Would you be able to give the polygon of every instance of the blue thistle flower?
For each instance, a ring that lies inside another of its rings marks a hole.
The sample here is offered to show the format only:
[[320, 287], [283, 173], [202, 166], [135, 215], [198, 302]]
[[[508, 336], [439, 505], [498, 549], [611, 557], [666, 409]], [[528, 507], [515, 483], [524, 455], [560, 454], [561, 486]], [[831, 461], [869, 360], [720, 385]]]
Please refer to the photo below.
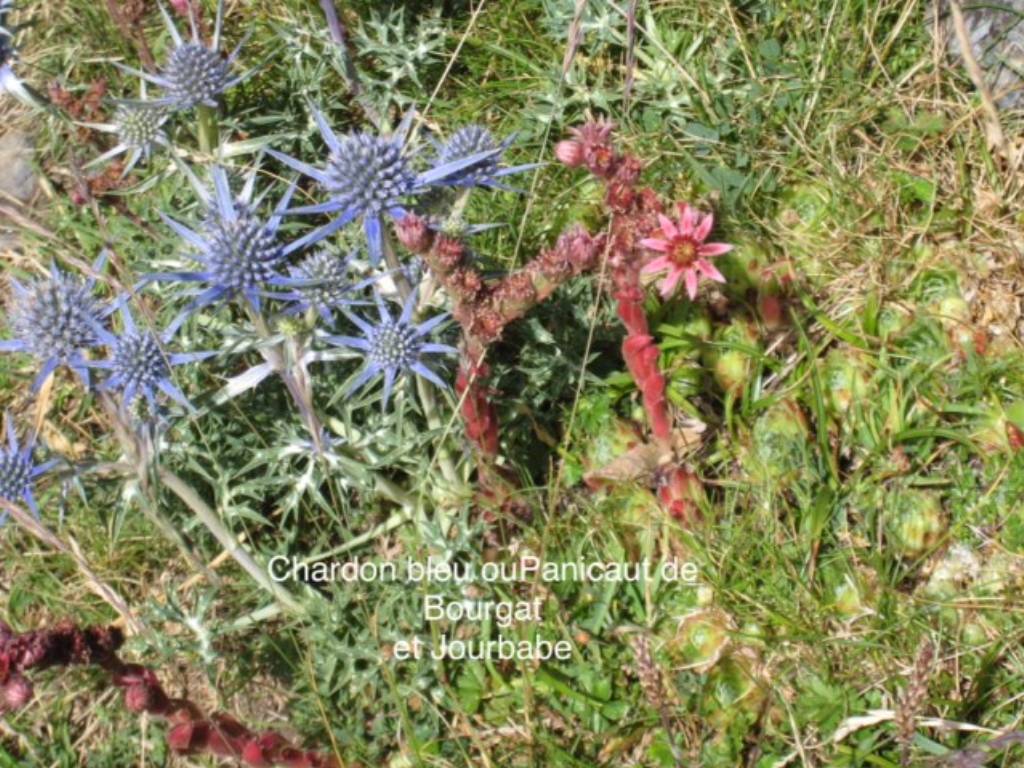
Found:
[[116, 64], [120, 69], [136, 75], [161, 88], [167, 95], [151, 103], [177, 110], [186, 110], [201, 105], [216, 107], [218, 96], [243, 81], [249, 73], [232, 77], [230, 68], [237, 58], [241, 44], [225, 59], [219, 51], [223, 14], [223, 0], [218, 0], [212, 45], [208, 47], [201, 42], [194, 18], [190, 16], [191, 28], [191, 40], [186, 42], [181, 35], [161, 2], [159, 8], [175, 46], [162, 70], [156, 76], [124, 65]]
[[355, 250], [344, 259], [327, 250], [317, 250], [307, 256], [297, 264], [289, 267], [290, 277], [288, 282], [294, 289], [291, 293], [274, 296], [292, 303], [285, 314], [301, 314], [310, 310], [315, 310], [326, 323], [333, 322], [335, 309], [364, 303], [353, 296], [379, 279], [376, 275], [353, 283], [349, 277], [349, 268], [357, 252]]
[[400, 375], [411, 372], [424, 378], [442, 389], [447, 386], [425, 363], [423, 357], [428, 354], [456, 354], [457, 350], [452, 346], [425, 341], [426, 337], [447, 318], [448, 314], [440, 314], [420, 324], [412, 323], [412, 315], [416, 302], [416, 292], [407, 297], [399, 317], [393, 317], [378, 297], [379, 322], [375, 325], [346, 311], [346, 316], [364, 333], [362, 338], [337, 335], [329, 335], [324, 337], [329, 344], [358, 350], [364, 354], [364, 368], [348, 388], [346, 394], [351, 394], [382, 373], [384, 377], [383, 407], [386, 408], [396, 380]]
[[17, 78], [11, 66], [14, 56], [13, 46], [6, 30], [1, 27], [2, 33], [0, 35], [0, 92], [7, 92], [12, 90], [12, 83], [17, 82]]
[[459, 187], [482, 187], [509, 190], [513, 189], [498, 181], [503, 177], [537, 168], [540, 164], [534, 163], [504, 168], [500, 167], [500, 157], [508, 148], [514, 140], [514, 135], [510, 135], [499, 144], [488, 129], [479, 125], [473, 124], [461, 128], [445, 142], [439, 146], [438, 161], [439, 165], [451, 165], [465, 158], [482, 156], [481, 160], [466, 167], [461, 171], [447, 178], [443, 183], [448, 186]]
[[146, 94], [144, 80], [141, 90], [141, 100], [136, 102], [123, 102], [117, 106], [111, 123], [84, 123], [88, 128], [117, 135], [117, 143], [114, 147], [88, 163], [83, 167], [88, 168], [108, 161], [121, 154], [127, 154], [127, 162], [122, 173], [122, 178], [126, 176], [143, 157], [148, 160], [156, 146], [169, 147], [169, 140], [162, 127], [169, 116], [167, 108], [145, 101]]
[[413, 115], [410, 111], [394, 135], [386, 138], [359, 132], [340, 137], [335, 134], [320, 111], [314, 108], [313, 114], [329, 152], [324, 168], [319, 169], [279, 152], [268, 150], [271, 155], [300, 173], [314, 179], [331, 197], [327, 202], [293, 209], [287, 212], [297, 214], [338, 214], [337, 218], [313, 231], [290, 246], [294, 250], [327, 238], [357, 218], [361, 217], [368, 244], [371, 263], [375, 265], [380, 261], [383, 251], [382, 216], [387, 215], [396, 220], [405, 216], [404, 201], [431, 187], [444, 184], [448, 179], [469, 167], [501, 152], [500, 148], [491, 149], [435, 166], [419, 174], [412, 169], [411, 156], [402, 153]]
[[172, 367], [197, 361], [213, 356], [214, 352], [166, 353], [165, 348], [170, 342], [171, 333], [157, 334], [148, 329], [140, 329], [136, 324], [130, 311], [125, 304], [127, 296], [119, 301], [123, 329], [119, 337], [105, 330], [101, 330], [100, 337], [109, 350], [109, 356], [107, 360], [89, 362], [90, 366], [108, 371], [110, 375], [99, 385], [103, 388], [121, 392], [125, 406], [130, 407], [139, 395], [144, 396], [152, 410], [157, 410], [157, 391], [162, 392], [188, 410], [192, 410], [191, 404], [171, 379]]
[[14, 52], [12, 42], [14, 35], [14, 31], [7, 25], [7, 15], [13, 8], [13, 0], [0, 0], [0, 65], [6, 65], [13, 56]]
[[270, 218], [265, 220], [258, 216], [255, 209], [259, 201], [253, 201], [256, 168], [249, 176], [240, 195], [233, 197], [227, 174], [222, 167], [211, 168], [213, 190], [203, 186], [185, 169], [206, 207], [206, 216], [198, 231], [193, 231], [166, 215], [160, 213], [162, 220], [193, 248], [203, 270], [156, 273], [147, 276], [142, 283], [154, 281], [175, 281], [207, 284], [169, 327], [172, 334], [193, 312], [214, 303], [241, 295], [258, 313], [264, 284], [288, 285], [288, 280], [279, 274], [277, 269], [290, 248], [283, 248], [276, 236], [282, 217], [294, 191], [294, 184], [289, 186]]
[[[33, 492], [36, 479], [57, 464], [58, 460], [51, 460], [37, 466], [33, 460], [34, 440], [29, 440], [25, 446], [20, 446], [14, 431], [13, 421], [8, 413], [6, 417], [7, 447], [0, 446], [0, 498], [12, 502], [25, 502], [38, 519], [39, 513]], [[0, 509], [0, 527], [7, 521], [8, 514]]]
[[[91, 384], [84, 350], [99, 345], [103, 319], [107, 313], [93, 296], [95, 278], [84, 282], [75, 276], [63, 273], [52, 263], [49, 278], [34, 281], [26, 286], [12, 278], [13, 297], [10, 310], [13, 339], [0, 341], [0, 351], [28, 353], [41, 362], [41, 367], [33, 385], [33, 391], [37, 392], [49, 375], [59, 366], [66, 365], [76, 373], [88, 389]], [[106, 257], [104, 253], [92, 268], [96, 273], [101, 269]]]
[[30, 107], [38, 107], [44, 104], [43, 100], [21, 81], [14, 71], [12, 65], [16, 57], [16, 49], [14, 45], [14, 38], [17, 31], [15, 27], [8, 25], [7, 16], [14, 6], [13, 0], [0, 0], [0, 94], [8, 93]]

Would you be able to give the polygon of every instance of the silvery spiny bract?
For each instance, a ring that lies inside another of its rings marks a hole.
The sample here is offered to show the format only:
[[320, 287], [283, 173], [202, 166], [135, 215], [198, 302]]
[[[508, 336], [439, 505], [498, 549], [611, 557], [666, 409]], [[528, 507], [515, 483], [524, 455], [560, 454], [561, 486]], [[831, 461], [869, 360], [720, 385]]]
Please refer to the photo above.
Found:
[[0, 0], [0, 93], [8, 92], [16, 95], [23, 87], [11, 67], [15, 54], [13, 38], [14, 34], [13, 28], [8, 25], [7, 14], [13, 9], [13, 0]]
[[127, 153], [127, 160], [121, 177], [128, 174], [142, 157], [148, 160], [154, 148], [158, 146], [169, 147], [169, 141], [163, 129], [163, 125], [169, 117], [166, 107], [145, 102], [146, 93], [143, 81], [140, 101], [123, 103], [118, 105], [111, 123], [87, 124], [92, 129], [117, 135], [118, 142], [114, 147], [88, 163], [85, 167], [101, 164], [123, 153]]
[[462, 187], [485, 187], [501, 189], [511, 189], [497, 181], [503, 177], [535, 168], [539, 164], [526, 164], [502, 169], [499, 164], [501, 155], [511, 145], [515, 135], [511, 135], [498, 144], [488, 129], [482, 126], [474, 124], [460, 129], [440, 146], [438, 164], [449, 165], [468, 157], [484, 155], [480, 161], [449, 177], [444, 183], [449, 186]]
[[[6, 414], [7, 447], [0, 446], [0, 498], [13, 502], [23, 502], [27, 504], [35, 516], [39, 518], [39, 511], [34, 498], [33, 491], [35, 480], [54, 466], [58, 461], [52, 460], [36, 466], [31, 458], [34, 446], [32, 439], [28, 441], [24, 447], [19, 445], [10, 414]], [[8, 515], [6, 511], [0, 509], [0, 526], [6, 522]]]
[[120, 314], [124, 326], [119, 337], [103, 329], [100, 334], [101, 340], [109, 349], [109, 359], [98, 361], [90, 361], [89, 365], [109, 372], [108, 377], [101, 383], [101, 387], [122, 392], [124, 405], [130, 407], [139, 395], [144, 396], [153, 410], [157, 409], [157, 391], [162, 392], [187, 409], [191, 409], [190, 403], [171, 378], [171, 367], [189, 363], [211, 356], [213, 352], [174, 353], [169, 355], [164, 348], [169, 343], [169, 334], [158, 335], [147, 329], [139, 329], [125, 304], [126, 298], [120, 301]]
[[[419, 77], [443, 52], [448, 33], [447, 21], [440, 7], [434, 7], [429, 14], [416, 12], [414, 21], [407, 21], [410, 9], [400, 6], [378, 10], [371, 6], [352, 31], [355, 47], [360, 53], [360, 57], [374, 62], [374, 67], [360, 72], [363, 84], [381, 106], [381, 112], [386, 113], [388, 104], [405, 105], [413, 99], [405, 95], [405, 91], [421, 92], [425, 89]], [[401, 88], [404, 83], [414, 85], [414, 89]]]
[[[24, 285], [11, 277], [13, 292], [10, 311], [13, 340], [0, 341], [0, 351], [26, 352], [37, 358], [42, 364], [32, 389], [36, 392], [49, 375], [60, 365], [67, 365], [80, 377], [88, 389], [90, 380], [87, 363], [82, 351], [98, 344], [105, 312], [93, 296], [95, 278], [84, 282], [77, 277], [62, 272], [52, 264], [49, 277]], [[92, 269], [98, 273], [106, 259], [102, 254]]]
[[231, 67], [237, 57], [241, 46], [237, 47], [225, 60], [219, 52], [223, 15], [223, 0], [218, 0], [212, 44], [209, 48], [201, 42], [194, 16], [190, 14], [191, 30], [191, 40], [187, 42], [182, 38], [163, 5], [158, 5], [175, 46], [160, 73], [155, 75], [122, 65], [118, 65], [122, 70], [130, 72], [161, 88], [166, 95], [152, 103], [178, 110], [185, 110], [201, 105], [217, 107], [217, 96], [244, 80], [247, 74], [231, 77]]
[[7, 17], [14, 7], [14, 0], [0, 0], [0, 94], [6, 93], [16, 98], [30, 108], [41, 108], [47, 105], [46, 101], [22, 81], [15, 73], [12, 66], [17, 55], [14, 38], [24, 25], [14, 25], [10, 24]]
[[448, 318], [447, 314], [438, 315], [420, 324], [412, 323], [412, 316], [416, 303], [416, 293], [412, 292], [407, 298], [399, 317], [392, 316], [381, 299], [377, 300], [379, 320], [375, 326], [364, 319], [345, 312], [346, 316], [364, 333], [362, 338], [336, 335], [324, 336], [325, 340], [332, 345], [356, 349], [364, 354], [364, 368], [349, 387], [347, 393], [352, 393], [380, 374], [384, 374], [383, 408], [387, 406], [397, 377], [408, 372], [421, 376], [442, 389], [447, 385], [424, 363], [423, 356], [429, 354], [456, 354], [457, 350], [452, 346], [430, 342], [425, 340], [434, 329]]
[[368, 244], [371, 264], [378, 264], [383, 254], [382, 215], [400, 219], [406, 214], [403, 205], [406, 199], [422, 192], [429, 187], [443, 185], [452, 177], [470, 167], [500, 153], [499, 147], [444, 163], [440, 163], [421, 173], [414, 172], [411, 162], [413, 158], [403, 151], [413, 115], [409, 112], [394, 135], [385, 138], [362, 132], [337, 137], [321, 113], [314, 108], [313, 114], [330, 154], [322, 170], [276, 151], [267, 150], [275, 157], [301, 173], [314, 179], [331, 196], [327, 202], [293, 209], [288, 213], [303, 214], [339, 214], [334, 220], [310, 233], [292, 245], [300, 247], [317, 242], [330, 236], [361, 216]]
[[357, 252], [352, 252], [346, 259], [326, 250], [318, 250], [309, 254], [297, 264], [289, 268], [291, 283], [295, 290], [279, 297], [293, 303], [286, 311], [287, 314], [298, 314], [313, 309], [326, 323], [333, 322], [335, 308], [363, 303], [353, 297], [356, 293], [380, 278], [374, 276], [353, 283], [349, 276], [350, 266]]
[[171, 334], [192, 313], [208, 305], [240, 295], [258, 312], [260, 307], [260, 296], [265, 284], [286, 286], [290, 284], [277, 270], [285, 256], [294, 249], [294, 244], [283, 248], [276, 237], [281, 219], [294, 191], [294, 185], [290, 185], [271, 216], [265, 220], [256, 213], [260, 199], [253, 200], [257, 169], [249, 174], [242, 192], [237, 198], [232, 195], [227, 174], [223, 168], [211, 168], [213, 190], [206, 188], [186, 169], [187, 174], [206, 207], [205, 219], [196, 232], [161, 213], [161, 218], [194, 249], [196, 260], [202, 264], [202, 270], [150, 274], [144, 281], [174, 281], [205, 284], [205, 288], [198, 289], [195, 297], [169, 327]]

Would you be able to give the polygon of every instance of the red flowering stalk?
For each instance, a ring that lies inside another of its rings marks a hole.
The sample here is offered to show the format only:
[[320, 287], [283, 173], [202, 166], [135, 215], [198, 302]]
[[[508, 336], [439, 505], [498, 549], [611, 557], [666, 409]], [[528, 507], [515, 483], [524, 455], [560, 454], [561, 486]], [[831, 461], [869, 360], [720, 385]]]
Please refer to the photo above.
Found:
[[487, 461], [496, 457], [499, 445], [499, 426], [487, 379], [490, 370], [483, 362], [488, 347], [499, 339], [508, 324], [524, 316], [531, 308], [549, 298], [560, 284], [597, 266], [605, 246], [605, 237], [590, 235], [580, 227], [574, 228], [563, 234], [552, 248], [545, 250], [523, 267], [498, 280], [489, 280], [465, 260], [465, 247], [461, 241], [447, 235], [435, 233], [420, 216], [409, 213], [396, 226], [397, 239], [409, 250], [422, 256], [436, 278], [446, 290], [453, 303], [453, 315], [463, 330], [462, 361], [455, 387], [463, 403], [461, 412], [467, 426], [467, 434]]
[[658, 364], [659, 350], [648, 330], [647, 318], [643, 308], [643, 295], [638, 286], [625, 286], [615, 292], [619, 316], [628, 331], [622, 347], [623, 358], [640, 391], [644, 407], [651, 424], [652, 433], [657, 440], [668, 442], [671, 438], [671, 424], [667, 401], [665, 397], [666, 382]]
[[612, 295], [627, 333], [622, 349], [625, 362], [638, 388], [655, 439], [666, 444], [671, 440], [671, 418], [665, 394], [666, 382], [658, 364], [659, 350], [649, 332], [646, 314], [643, 307], [644, 292], [640, 277], [646, 263], [644, 239], [658, 226], [663, 218], [661, 203], [651, 189], [637, 187], [642, 165], [638, 158], [617, 153], [611, 143], [613, 124], [605, 121], [593, 121], [571, 131], [572, 138], [559, 143], [555, 154], [568, 165], [584, 167], [606, 183], [605, 201], [612, 215], [610, 253], [611, 274], [614, 287]]
[[658, 363], [659, 351], [647, 323], [641, 272], [666, 271], [672, 289], [684, 282], [692, 299], [698, 277], [722, 278], [707, 259], [730, 249], [728, 245], [703, 242], [711, 231], [713, 219], [682, 207], [678, 225], [665, 218], [663, 205], [653, 190], [637, 186], [643, 165], [637, 157], [618, 153], [612, 144], [613, 123], [598, 120], [571, 130], [571, 138], [558, 143], [554, 153], [567, 166], [585, 168], [605, 183], [605, 203], [611, 215], [610, 235], [591, 235], [578, 226], [562, 234], [552, 248], [545, 250], [523, 267], [499, 280], [489, 280], [465, 260], [465, 246], [459, 240], [433, 231], [422, 217], [408, 213], [396, 226], [397, 238], [407, 249], [421, 256], [453, 302], [453, 316], [463, 328], [462, 361], [456, 383], [468, 436], [478, 448], [481, 458], [481, 484], [488, 493], [486, 476], [496, 476], [491, 466], [499, 448], [499, 427], [486, 378], [490, 369], [483, 363], [488, 346], [499, 339], [506, 326], [549, 297], [562, 282], [598, 267], [606, 254], [619, 316], [628, 331], [623, 344], [623, 358], [637, 385], [655, 442], [671, 457], [673, 419], [666, 396], [666, 382]]
[[657, 467], [658, 498], [668, 513], [685, 522], [695, 518], [701, 485], [695, 474], [672, 463], [672, 412], [665, 396], [666, 382], [658, 363], [659, 350], [650, 332], [643, 305], [645, 293], [641, 275], [664, 273], [661, 287], [663, 296], [672, 295], [680, 284], [685, 284], [687, 296], [693, 301], [701, 276], [720, 282], [723, 278], [708, 260], [731, 249], [727, 244], [705, 242], [713, 227], [713, 217], [700, 215], [688, 206], [678, 205], [679, 219], [676, 223], [664, 215], [663, 205], [654, 191], [637, 185], [644, 164], [635, 156], [618, 153], [612, 144], [613, 124], [599, 119], [571, 131], [571, 138], [556, 145], [556, 157], [569, 167], [583, 167], [605, 183], [605, 204], [611, 215], [609, 257], [613, 287], [612, 295], [627, 333], [622, 355], [639, 391], [654, 440], [666, 449], [656, 461], [669, 463]]
[[168, 722], [167, 742], [173, 752], [185, 755], [207, 754], [235, 759], [252, 768], [283, 766], [287, 768], [336, 768], [340, 765], [334, 757], [318, 752], [302, 750], [292, 746], [279, 733], [252, 731], [227, 714], [214, 714], [206, 719], [195, 704], [185, 699], [172, 698], [164, 691], [154, 671], [141, 665], [124, 663], [116, 654], [125, 639], [118, 628], [79, 628], [67, 622], [50, 629], [17, 634], [0, 621], [0, 713], [24, 708], [30, 702], [33, 692], [32, 684], [24, 674], [27, 670], [76, 665], [96, 665], [108, 672], [114, 685], [124, 690], [126, 708], [135, 713], [145, 713]]
[[499, 428], [496, 410], [483, 383], [487, 381], [489, 367], [481, 361], [474, 362], [467, 360], [460, 365], [455, 384], [455, 392], [462, 402], [461, 413], [465, 422], [468, 437], [488, 456], [496, 456], [499, 449]]

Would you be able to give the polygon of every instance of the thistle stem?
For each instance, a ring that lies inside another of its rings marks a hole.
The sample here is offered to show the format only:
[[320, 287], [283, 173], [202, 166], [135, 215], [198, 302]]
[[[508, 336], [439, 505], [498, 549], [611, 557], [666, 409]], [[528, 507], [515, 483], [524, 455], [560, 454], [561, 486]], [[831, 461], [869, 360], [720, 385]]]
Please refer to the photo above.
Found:
[[166, 538], [176, 546], [191, 566], [199, 572], [212, 584], [219, 584], [219, 579], [193, 550], [183, 534], [162, 512], [153, 496], [150, 482], [149, 469], [153, 461], [152, 448], [147, 449], [146, 444], [152, 445], [153, 440], [147, 440], [143, 433], [134, 429], [116, 403], [107, 394], [102, 394], [100, 398], [101, 404], [111, 420], [115, 435], [125, 455], [131, 459], [131, 465], [137, 478], [134, 484], [133, 494], [138, 500], [144, 515]]
[[291, 594], [271, 579], [268, 574], [241, 545], [224, 524], [217, 513], [204, 502], [195, 489], [174, 473], [164, 468], [157, 469], [160, 482], [179, 498], [196, 516], [217, 540], [220, 545], [259, 586], [270, 593], [280, 604], [292, 613], [300, 614], [304, 612], [302, 607]]
[[148, 487], [139, 488], [137, 496], [142, 510], [147, 519], [160, 531], [163, 536], [175, 545], [192, 568], [199, 572], [210, 585], [220, 585], [220, 579], [194, 551], [184, 536], [161, 511], [150, 496], [150, 491]]
[[[321, 422], [316, 413], [312, 400], [312, 394], [307, 382], [304, 386], [287, 366], [280, 349], [276, 345], [261, 350], [264, 357], [283, 381], [310, 435], [316, 454], [322, 454], [324, 450], [323, 441], [324, 430]], [[249, 306], [250, 317], [259, 336], [265, 340], [271, 338], [272, 334], [264, 318]]]
[[[391, 271], [394, 282], [403, 302], [411, 295], [413, 289], [401, 268], [393, 247], [390, 231], [385, 230], [383, 238], [383, 250], [385, 261]], [[427, 382], [417, 376], [416, 381], [418, 394], [428, 426], [433, 430], [441, 429], [443, 425], [439, 414], [434, 391]], [[457, 487], [460, 483], [459, 476], [448, 449], [442, 445], [438, 453], [438, 464], [447, 482]]]
[[216, 108], [200, 104], [197, 108], [198, 128], [198, 135], [201, 152], [211, 155], [219, 144], [219, 126]]

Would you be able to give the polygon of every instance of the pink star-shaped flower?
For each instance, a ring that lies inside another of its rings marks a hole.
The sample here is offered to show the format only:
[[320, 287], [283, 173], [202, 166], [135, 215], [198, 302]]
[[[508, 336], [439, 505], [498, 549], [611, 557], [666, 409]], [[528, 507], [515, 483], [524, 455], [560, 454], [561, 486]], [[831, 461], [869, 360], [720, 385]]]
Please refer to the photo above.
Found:
[[660, 285], [660, 294], [667, 298], [673, 294], [681, 280], [685, 281], [687, 293], [691, 300], [696, 298], [699, 279], [704, 277], [723, 284], [726, 280], [708, 259], [729, 252], [734, 247], [730, 244], [705, 242], [713, 227], [714, 219], [712, 214], [702, 214], [686, 204], [678, 204], [679, 220], [677, 224], [662, 214], [658, 215], [663, 238], [645, 238], [640, 241], [641, 246], [660, 253], [640, 270], [643, 274], [666, 273]]

